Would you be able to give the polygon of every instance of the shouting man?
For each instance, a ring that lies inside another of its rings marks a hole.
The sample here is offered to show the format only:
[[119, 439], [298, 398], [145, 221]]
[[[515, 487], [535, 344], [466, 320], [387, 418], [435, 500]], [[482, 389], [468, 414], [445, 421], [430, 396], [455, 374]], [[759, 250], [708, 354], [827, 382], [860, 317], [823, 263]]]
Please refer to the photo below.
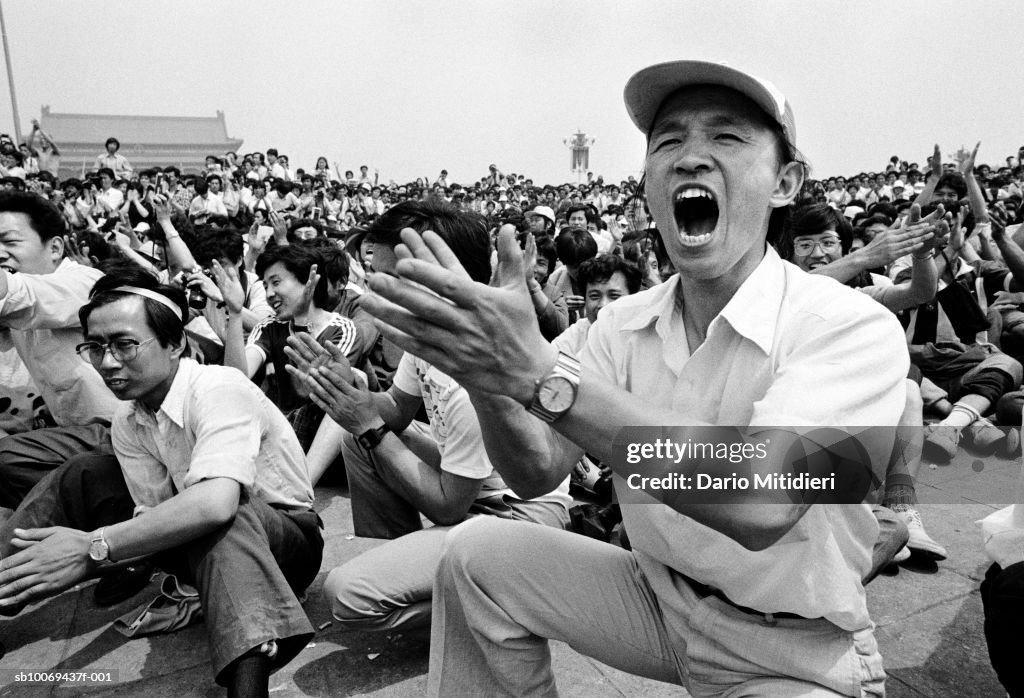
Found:
[[[585, 451], [611, 466], [620, 478], [631, 473], [614, 448], [617, 432], [628, 426], [674, 427], [676, 440], [700, 437], [716, 426], [739, 426], [769, 446], [755, 473], [793, 469], [786, 452], [797, 442], [791, 427], [896, 426], [904, 404], [908, 358], [899, 324], [891, 313], [857, 292], [784, 263], [771, 247], [804, 180], [792, 112], [783, 95], [768, 82], [726, 66], [691, 60], [654, 65], [632, 76], [624, 92], [629, 116], [647, 138], [645, 194], [677, 276], [650, 290], [618, 300], [601, 311], [578, 361], [547, 344], [538, 330], [511, 229], [501, 231], [496, 287], [472, 283], [436, 236], [406, 231], [396, 278], [374, 277], [365, 307], [389, 325], [388, 337], [449, 374], [470, 392], [492, 464], [521, 498], [552, 489]], [[789, 499], [762, 490], [737, 488], [725, 504], [668, 496], [639, 497], [616, 481], [632, 552], [546, 527], [481, 517], [450, 532], [435, 581], [429, 688], [434, 695], [548, 695], [556, 692], [546, 639], [555, 638], [620, 669], [687, 686], [694, 695], [882, 695], [885, 677], [862, 587], [879, 528], [867, 503], [836, 506]], [[891, 437], [863, 441], [862, 463], [884, 463], [893, 443]], [[684, 457], [667, 472], [693, 476], [701, 461]], [[829, 444], [817, 443], [835, 467]]]

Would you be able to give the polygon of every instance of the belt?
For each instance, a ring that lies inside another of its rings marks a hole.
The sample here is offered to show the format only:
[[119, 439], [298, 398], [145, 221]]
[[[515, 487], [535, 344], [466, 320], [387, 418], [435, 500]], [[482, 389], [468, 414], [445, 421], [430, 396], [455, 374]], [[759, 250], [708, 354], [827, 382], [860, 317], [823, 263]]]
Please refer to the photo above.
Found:
[[806, 620], [808, 619], [797, 614], [786, 612], [767, 613], [759, 610], [739, 605], [731, 600], [720, 590], [692, 579], [684, 575], [680, 575], [688, 584], [696, 594], [702, 598], [713, 596], [721, 600], [736, 609], [744, 613], [762, 617], [769, 621], [772, 619], [793, 619]]

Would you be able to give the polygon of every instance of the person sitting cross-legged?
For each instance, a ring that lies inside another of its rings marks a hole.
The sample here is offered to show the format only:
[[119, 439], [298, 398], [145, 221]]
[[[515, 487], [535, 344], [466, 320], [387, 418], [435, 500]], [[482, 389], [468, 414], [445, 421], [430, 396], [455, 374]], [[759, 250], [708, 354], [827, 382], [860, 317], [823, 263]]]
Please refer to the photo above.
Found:
[[[569, 522], [568, 477], [551, 489], [529, 500], [516, 497], [493, 468], [484, 448], [480, 426], [467, 392], [452, 379], [428, 363], [407, 354], [401, 360], [389, 391], [371, 394], [354, 376], [340, 350], [327, 343], [320, 345], [302, 334], [289, 340], [290, 373], [304, 377], [313, 400], [344, 430], [342, 448], [352, 502], [355, 535], [392, 540], [331, 570], [323, 588], [336, 620], [344, 626], [377, 630], [411, 629], [429, 625], [433, 581], [448, 529], [470, 517], [484, 515], [565, 529]], [[447, 240], [468, 270], [483, 282], [490, 276], [488, 232], [483, 218], [436, 199], [420, 202], [404, 202], [389, 210], [369, 228], [368, 236], [375, 242], [374, 268], [377, 273], [392, 274], [396, 260], [394, 249], [403, 228], [431, 229]], [[412, 419], [422, 406], [427, 410], [429, 426]], [[436, 525], [423, 529], [420, 515]]]
[[184, 320], [187, 316], [184, 292], [159, 283], [141, 268], [136, 274], [100, 278], [80, 314], [85, 340], [77, 349], [121, 403], [114, 415], [111, 431], [115, 459], [91, 452], [74, 456], [54, 472], [47, 487], [37, 486], [0, 530], [0, 611], [7, 615], [29, 603], [57, 595], [113, 562], [155, 555], [159, 565], [197, 586], [204, 615], [216, 680], [236, 695], [266, 695], [269, 673], [294, 658], [314, 633], [298, 598], [319, 572], [323, 546], [319, 518], [312, 509], [313, 494], [301, 448], [285, 417], [256, 386], [234, 368], [200, 365], [185, 357]]

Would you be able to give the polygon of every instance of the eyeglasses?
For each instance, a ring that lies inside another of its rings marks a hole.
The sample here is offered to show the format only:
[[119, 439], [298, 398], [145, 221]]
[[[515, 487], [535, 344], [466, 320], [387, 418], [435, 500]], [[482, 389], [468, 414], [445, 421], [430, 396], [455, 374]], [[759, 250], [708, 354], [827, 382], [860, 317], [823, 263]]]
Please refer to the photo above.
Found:
[[100, 366], [108, 349], [115, 360], [121, 362], [129, 362], [137, 358], [139, 348], [156, 340], [156, 336], [142, 342], [133, 339], [125, 338], [115, 339], [108, 343], [86, 342], [76, 345], [76, 351], [82, 360], [95, 366]]
[[835, 253], [841, 249], [841, 242], [839, 238], [831, 237], [818, 240], [804, 240], [794, 241], [793, 248], [795, 254], [801, 256], [806, 256], [812, 253], [815, 247], [820, 248], [823, 253], [828, 254]]

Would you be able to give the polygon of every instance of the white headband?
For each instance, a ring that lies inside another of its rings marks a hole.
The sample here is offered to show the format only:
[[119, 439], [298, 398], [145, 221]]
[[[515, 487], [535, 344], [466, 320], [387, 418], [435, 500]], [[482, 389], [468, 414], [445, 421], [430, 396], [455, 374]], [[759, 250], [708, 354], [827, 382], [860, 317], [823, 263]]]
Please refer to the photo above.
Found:
[[136, 294], [153, 300], [161, 304], [169, 309], [180, 319], [182, 316], [182, 312], [181, 308], [175, 305], [170, 299], [163, 295], [151, 290], [133, 286], [121, 286], [112, 290], [115, 292], [122, 292]]

